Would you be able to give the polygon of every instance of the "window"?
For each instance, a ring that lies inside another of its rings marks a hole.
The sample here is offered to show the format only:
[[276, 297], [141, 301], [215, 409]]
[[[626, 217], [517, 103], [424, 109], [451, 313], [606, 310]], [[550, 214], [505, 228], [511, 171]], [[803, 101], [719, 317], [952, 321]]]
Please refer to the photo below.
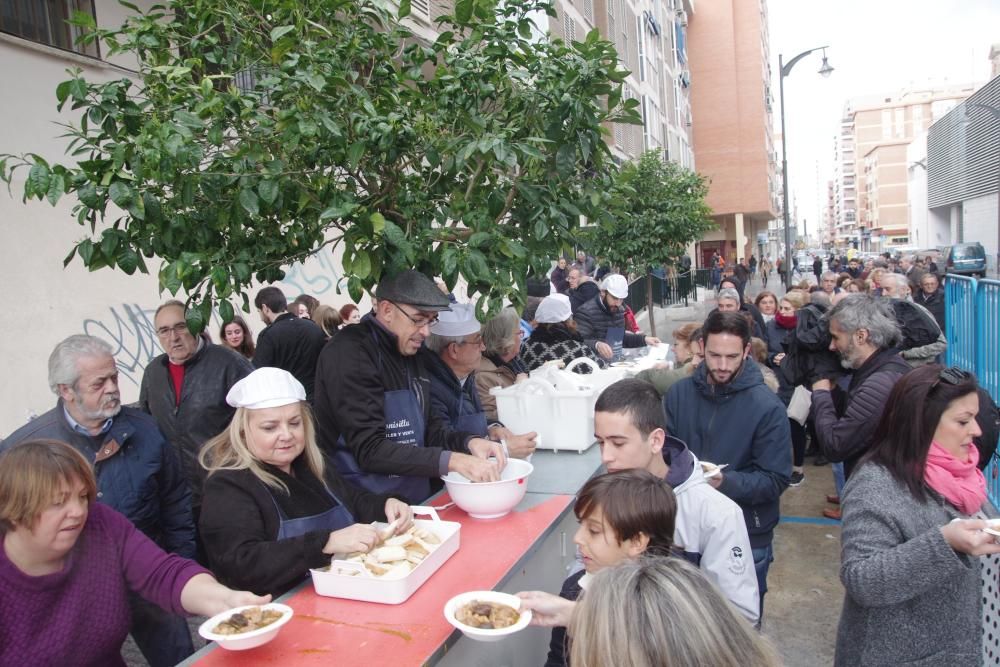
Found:
[[96, 17], [93, 0], [0, 0], [0, 31], [30, 40], [62, 49], [97, 57], [99, 55], [96, 44], [81, 46], [75, 42], [82, 33], [82, 29], [66, 23], [77, 11]]

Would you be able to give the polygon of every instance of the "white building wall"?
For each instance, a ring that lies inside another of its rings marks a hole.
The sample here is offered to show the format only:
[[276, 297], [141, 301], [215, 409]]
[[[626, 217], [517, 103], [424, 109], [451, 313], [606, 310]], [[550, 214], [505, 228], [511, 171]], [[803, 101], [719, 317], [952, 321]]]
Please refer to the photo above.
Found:
[[987, 264], [990, 270], [995, 270], [998, 244], [998, 197], [996, 193], [992, 193], [983, 196], [963, 201], [963, 220], [964, 242], [980, 242], [984, 247], [987, 259]]
[[[106, 339], [115, 349], [124, 403], [135, 401], [144, 368], [150, 359], [162, 352], [152, 327], [153, 310], [170, 295], [158, 293], [158, 260], [147, 260], [152, 275], [130, 275], [105, 269], [90, 273], [75, 259], [64, 270], [62, 261], [76, 242], [88, 235], [90, 229], [78, 226], [71, 214], [72, 200], [66, 197], [57, 208], [40, 202], [21, 203], [25, 170], [20, 170], [10, 191], [0, 187], [0, 261], [8, 290], [9, 316], [0, 319], [0, 338], [7, 381], [0, 385], [0, 437], [11, 432], [34, 414], [40, 414], [54, 406], [55, 398], [47, 386], [47, 359], [55, 344], [71, 334], [86, 333]], [[57, 123], [75, 119], [78, 113], [56, 113], [55, 86], [67, 79], [66, 68], [81, 67], [91, 81], [118, 79], [129, 74], [124, 69], [0, 33], [0, 97], [0, 152], [18, 154], [32, 151], [51, 161], [67, 161], [63, 153], [66, 142]], [[349, 301], [347, 294], [335, 294], [342, 270], [338, 259], [327, 254], [292, 267], [281, 287], [290, 298], [306, 291], [325, 303], [338, 307]], [[109, 27], [121, 22], [121, 6], [113, 0], [95, 0], [98, 23]], [[255, 333], [264, 328], [256, 313], [245, 317]], [[218, 321], [209, 330], [217, 341]]]

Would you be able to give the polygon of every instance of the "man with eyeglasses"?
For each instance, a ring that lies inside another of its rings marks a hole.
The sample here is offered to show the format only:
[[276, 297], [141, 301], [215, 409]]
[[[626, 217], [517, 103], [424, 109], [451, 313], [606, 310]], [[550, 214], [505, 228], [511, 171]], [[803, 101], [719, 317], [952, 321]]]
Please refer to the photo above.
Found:
[[176, 449], [192, 493], [192, 506], [196, 524], [199, 516], [205, 472], [197, 460], [203, 443], [227, 428], [235, 410], [225, 400], [228, 390], [255, 369], [246, 358], [226, 347], [213, 344], [203, 336], [195, 337], [188, 329], [185, 317], [185, 305], [175, 299], [160, 305], [154, 316], [154, 326], [159, 343], [165, 352], [152, 360], [145, 369], [140, 389], [139, 404], [141, 409], [152, 415], [167, 439]]
[[432, 409], [451, 430], [465, 431], [500, 442], [510, 456], [523, 459], [534, 453], [536, 433], [532, 432], [516, 435], [498, 421], [489, 422], [482, 404], [477, 387], [475, 373], [479, 366], [486, 348], [482, 334], [482, 325], [478, 322], [473, 304], [452, 304], [451, 311], [442, 312], [437, 323], [431, 327], [431, 334], [425, 342], [425, 347], [420, 353], [429, 374]]
[[449, 310], [449, 300], [428, 277], [413, 269], [383, 278], [376, 289], [374, 309], [356, 326], [344, 329], [321, 353], [316, 370], [315, 406], [318, 442], [348, 481], [376, 493], [399, 495], [414, 504], [424, 501], [432, 492], [431, 481], [452, 470], [474, 481], [496, 481], [507, 459], [500, 444], [477, 436], [474, 432], [450, 430], [431, 409], [430, 380], [418, 353], [438, 318], [438, 312]]

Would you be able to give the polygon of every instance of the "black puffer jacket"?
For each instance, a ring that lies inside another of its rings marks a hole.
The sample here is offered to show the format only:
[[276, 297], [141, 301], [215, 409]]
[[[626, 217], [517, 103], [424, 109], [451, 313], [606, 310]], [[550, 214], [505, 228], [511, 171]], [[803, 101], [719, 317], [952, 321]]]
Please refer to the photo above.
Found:
[[782, 383], [791, 387], [801, 384], [809, 387], [815, 381], [822, 378], [835, 378], [841, 376], [843, 372], [838, 355], [829, 350], [830, 338], [828, 323], [823, 319], [826, 309], [822, 306], [815, 304], [808, 304], [797, 311], [798, 322], [794, 334], [786, 340], [786, 357], [776, 370]]
[[601, 342], [606, 342], [608, 329], [617, 327], [625, 329], [623, 348], [635, 348], [645, 346], [645, 335], [629, 332], [626, 327], [624, 317], [624, 309], [620, 306], [613, 314], [605, 304], [599, 293], [596, 297], [585, 303], [573, 314], [577, 325], [577, 331], [588, 347], [596, 351], [596, 343]]
[[883, 349], [876, 352], [859, 368], [854, 371], [845, 396], [835, 398], [831, 391], [813, 391], [810, 416], [815, 425], [815, 431], [820, 449], [830, 461], [845, 463], [845, 475], [849, 475], [862, 455], [870, 449], [873, 435], [881, 417], [891, 390], [900, 377], [909, 371], [910, 367], [899, 355], [895, 349]]
[[184, 365], [185, 371], [179, 405], [176, 401], [174, 385], [168, 367], [168, 357], [165, 353], [152, 360], [145, 370], [140, 389], [139, 407], [153, 416], [165, 437], [177, 450], [185, 476], [191, 486], [193, 507], [200, 508], [205, 472], [198, 462], [198, 455], [204, 443], [227, 428], [235, 410], [226, 403], [226, 396], [232, 386], [253, 371], [251, 363], [241, 355], [225, 347], [201, 342], [201, 348]]

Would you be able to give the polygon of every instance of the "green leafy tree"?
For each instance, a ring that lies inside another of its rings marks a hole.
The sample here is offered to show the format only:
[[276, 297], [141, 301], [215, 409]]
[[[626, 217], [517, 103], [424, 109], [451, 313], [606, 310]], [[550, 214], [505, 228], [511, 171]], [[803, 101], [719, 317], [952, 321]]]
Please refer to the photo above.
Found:
[[74, 196], [76, 221], [91, 230], [71, 251], [90, 269], [147, 270], [147, 260], [160, 257], [159, 283], [172, 294], [185, 290], [190, 297], [189, 326], [201, 330], [217, 301], [223, 320], [232, 318], [231, 298], [239, 296], [248, 311], [246, 290], [252, 281], [273, 282], [283, 278], [282, 266], [341, 246], [350, 295], [356, 300], [386, 273], [410, 266], [441, 276], [451, 288], [463, 277], [482, 314], [496, 311], [504, 298], [523, 301], [525, 275], [547, 269], [547, 260], [572, 243], [581, 218], [605, 209], [616, 171], [604, 138], [608, 122], [640, 123], [635, 100], [622, 100], [621, 83], [627, 73], [618, 68], [615, 48], [595, 31], [573, 44], [537, 37], [531, 12], [555, 13], [549, 1], [456, 0], [453, 15], [441, 17], [436, 42], [423, 43], [399, 21], [410, 13], [409, 0], [400, 1], [397, 16], [376, 0], [169, 0], [145, 13], [123, 1], [132, 13], [119, 30], [100, 30], [83, 14], [74, 19], [112, 55], [133, 54], [139, 76], [93, 84], [76, 71], [56, 89], [57, 103], [80, 112], [79, 121], [66, 126], [71, 164], [50, 164], [37, 155], [0, 155], [0, 176], [10, 184], [14, 170], [27, 169], [23, 197], [57, 202], [64, 196]]
[[595, 253], [623, 271], [647, 276], [647, 304], [652, 334], [656, 335], [654, 318], [652, 314], [652, 267], [672, 263], [684, 254], [686, 246], [714, 228], [710, 209], [705, 201], [709, 187], [702, 176], [675, 163], [662, 161], [660, 151], [647, 151], [636, 161], [623, 166], [615, 185], [611, 207], [590, 233], [590, 246]]

